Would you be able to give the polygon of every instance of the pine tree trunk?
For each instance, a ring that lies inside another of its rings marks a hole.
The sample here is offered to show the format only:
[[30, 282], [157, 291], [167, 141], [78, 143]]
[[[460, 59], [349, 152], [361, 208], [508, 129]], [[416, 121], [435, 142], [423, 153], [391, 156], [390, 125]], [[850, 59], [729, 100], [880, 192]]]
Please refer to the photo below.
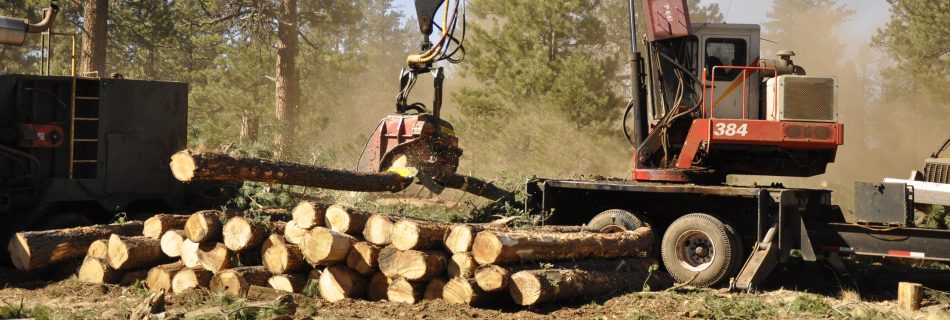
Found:
[[373, 214], [349, 208], [341, 205], [332, 205], [326, 209], [325, 223], [326, 227], [334, 231], [354, 235], [358, 235], [363, 233], [367, 221]]
[[492, 224], [456, 224], [451, 226], [445, 235], [444, 242], [445, 247], [452, 253], [467, 252], [471, 251], [474, 239], [479, 232], [484, 231], [523, 232], [531, 232], [535, 233], [548, 232], [582, 232], [586, 230], [581, 226], [540, 226], [524, 228], [513, 228]]
[[[201, 267], [199, 258], [198, 254], [201, 249], [201, 244], [199, 244], [187, 239], [183, 239], [180, 251], [180, 258], [184, 265], [188, 268], [192, 268]], [[211, 243], [209, 244], [212, 246], [215, 244]]]
[[268, 283], [270, 287], [276, 290], [293, 293], [300, 293], [306, 285], [309, 280], [308, 274], [296, 273], [298, 274], [284, 274], [274, 275], [269, 278]]
[[364, 276], [368, 276], [378, 271], [377, 264], [381, 248], [369, 242], [358, 242], [353, 245], [346, 259], [346, 265], [350, 268]]
[[98, 77], [106, 77], [106, 61], [108, 38], [108, 28], [107, 23], [109, 11], [109, 0], [85, 0], [84, 5], [82, 32], [82, 44], [79, 69], [82, 76], [94, 72], [98, 72]]
[[477, 235], [474, 241], [472, 252], [474, 259], [480, 264], [502, 264], [517, 263], [523, 261], [547, 261], [570, 260], [594, 258], [610, 258], [636, 256], [647, 252], [652, 246], [654, 242], [654, 237], [651, 229], [644, 227], [631, 232], [599, 233], [584, 232], [566, 233], [518, 232], [483, 231]]
[[196, 267], [192, 268], [185, 268], [178, 271], [172, 279], [172, 292], [177, 294], [185, 292], [190, 289], [197, 288], [207, 288], [210, 284], [210, 282], [214, 274], [210, 271], [204, 269], [200, 267]]
[[391, 239], [393, 246], [400, 250], [416, 250], [436, 248], [440, 248], [444, 246], [444, 238], [451, 225], [443, 223], [418, 220], [402, 219], [394, 224]]
[[397, 264], [397, 257], [399, 252], [400, 251], [391, 246], [381, 248], [377, 261], [377, 265], [381, 273], [385, 275], [386, 277], [391, 278], [398, 276], [399, 271]]
[[240, 297], [244, 296], [251, 286], [260, 286], [264, 287], [268, 286], [268, 281], [271, 275], [263, 266], [250, 266], [248, 267], [239, 267], [225, 270], [214, 275], [210, 283], [210, 288], [212, 292], [229, 292], [234, 295]]
[[454, 304], [462, 304], [472, 306], [486, 306], [496, 304], [504, 299], [504, 295], [496, 293], [488, 293], [479, 288], [473, 279], [461, 278], [453, 278], [446, 283], [443, 289], [443, 298], [447, 303]]
[[55, 230], [19, 232], [11, 238], [7, 248], [15, 267], [20, 270], [34, 270], [64, 261], [82, 258], [87, 252], [90, 245], [96, 240], [107, 239], [113, 234], [128, 236], [141, 235], [143, 223], [137, 222], [130, 222], [119, 225], [103, 225]]
[[259, 248], [267, 238], [272, 230], [278, 229], [279, 233], [283, 232], [284, 223], [274, 223], [270, 225], [243, 217], [238, 216], [230, 219], [222, 228], [223, 240], [226, 247], [231, 250], [237, 252], [257, 248]]
[[351, 236], [333, 231], [322, 227], [318, 227], [313, 229], [305, 236], [300, 248], [307, 261], [315, 265], [329, 265], [341, 262], [345, 262], [348, 254], [352, 247], [358, 240]]
[[470, 253], [463, 252], [461, 253], [456, 253], [451, 256], [448, 267], [448, 276], [455, 277], [468, 278], [474, 276], [478, 265], [472, 257]]
[[298, 228], [306, 229], [310, 229], [317, 226], [324, 226], [327, 207], [326, 205], [318, 204], [308, 201], [304, 201], [295, 206], [291, 213], [293, 218], [292, 221]]
[[296, 223], [290, 223], [285, 226], [283, 235], [286, 242], [291, 244], [300, 245], [306, 235], [311, 229], [302, 228], [298, 227]]
[[630, 290], [641, 290], [647, 274], [646, 270], [632, 271], [591, 271], [579, 269], [547, 269], [545, 270], [526, 270], [517, 272], [511, 276], [510, 293], [516, 303], [522, 305], [532, 305], [545, 302], [568, 300], [584, 297], [592, 297], [611, 292], [624, 292]]
[[[591, 271], [627, 271], [646, 270], [653, 264], [657, 262], [652, 259], [639, 258], [627, 257], [629, 258], [607, 259], [596, 259], [562, 262], [558, 262], [549, 264], [549, 269], [579, 269]], [[522, 265], [501, 266], [497, 265], [485, 265], [478, 267], [475, 273], [474, 278], [479, 287], [487, 292], [498, 292], [507, 290], [510, 282], [510, 278], [512, 274], [523, 270], [538, 269], [538, 264], [526, 264]]]
[[113, 284], [118, 283], [121, 278], [123, 273], [109, 266], [107, 261], [93, 257], [86, 257], [78, 271], [77, 277], [79, 281], [87, 283], [100, 284], [104, 283], [109, 284]]
[[264, 266], [273, 274], [282, 274], [302, 272], [309, 270], [311, 267], [306, 261], [298, 245], [285, 242], [281, 236], [277, 235], [271, 235], [263, 246], [262, 261]]
[[437, 179], [436, 182], [445, 187], [455, 189], [476, 195], [477, 196], [491, 200], [499, 200], [505, 198], [513, 198], [513, 193], [499, 188], [492, 183], [474, 177], [457, 174], [451, 174]]
[[228, 214], [217, 210], [205, 210], [196, 212], [189, 216], [184, 227], [186, 237], [193, 242], [198, 243], [220, 241], [222, 236], [223, 220], [227, 219]]
[[292, 153], [293, 137], [296, 127], [297, 108], [299, 97], [299, 80], [296, 68], [296, 59], [298, 52], [298, 29], [297, 0], [282, 0], [277, 21], [277, 34], [276, 85], [275, 106], [277, 125], [277, 129], [275, 133], [275, 142], [274, 159], [286, 159]]
[[410, 281], [427, 281], [444, 274], [447, 267], [447, 259], [445, 255], [442, 251], [419, 251], [411, 250], [409, 251], [400, 251], [396, 253], [395, 262], [398, 276]]
[[318, 286], [321, 297], [330, 302], [335, 302], [349, 298], [355, 298], [362, 297], [366, 291], [367, 281], [363, 276], [341, 264], [337, 264], [329, 267], [323, 271], [319, 278]]
[[109, 252], [108, 256], [110, 266], [117, 270], [125, 270], [147, 268], [169, 261], [171, 259], [162, 253], [159, 240], [141, 236], [137, 237], [125, 237], [114, 234], [109, 238], [108, 247]]
[[391, 282], [387, 291], [388, 300], [392, 302], [414, 304], [422, 299], [426, 288], [426, 282], [411, 282], [403, 278], [399, 278]]
[[168, 231], [176, 229], [183, 229], [189, 217], [188, 215], [181, 215], [159, 214], [149, 218], [144, 222], [142, 235], [151, 238], [158, 239], [164, 235]]
[[380, 214], [373, 214], [367, 221], [364, 227], [363, 236], [366, 241], [382, 246], [389, 245], [391, 242], [391, 238], [393, 226], [393, 220], [388, 216]]
[[164, 290], [167, 292], [172, 290], [172, 281], [176, 273], [185, 268], [184, 266], [180, 261], [153, 267], [149, 270], [146, 279], [146, 285], [150, 291], [155, 291]]

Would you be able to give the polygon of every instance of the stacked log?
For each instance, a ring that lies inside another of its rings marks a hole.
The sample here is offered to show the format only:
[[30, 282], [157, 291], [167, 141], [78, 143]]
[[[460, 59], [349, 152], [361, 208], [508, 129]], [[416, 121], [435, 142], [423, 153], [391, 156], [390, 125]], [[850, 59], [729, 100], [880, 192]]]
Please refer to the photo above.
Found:
[[92, 243], [98, 240], [105, 240], [114, 234], [125, 236], [132, 236], [141, 235], [143, 226], [142, 222], [129, 222], [129, 223], [110, 225], [103, 225], [55, 230], [19, 232], [11, 238], [7, 248], [14, 266], [20, 270], [37, 270], [51, 265], [84, 257]]

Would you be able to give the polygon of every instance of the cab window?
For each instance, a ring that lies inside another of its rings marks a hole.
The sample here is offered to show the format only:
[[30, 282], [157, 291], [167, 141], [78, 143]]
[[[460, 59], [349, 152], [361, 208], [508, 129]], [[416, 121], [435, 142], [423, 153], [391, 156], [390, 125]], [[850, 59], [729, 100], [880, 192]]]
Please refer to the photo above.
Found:
[[[707, 79], [712, 81], [713, 67], [718, 66], [747, 66], [747, 44], [745, 40], [732, 38], [708, 38], [705, 43], [705, 66], [707, 70]], [[729, 81], [733, 80], [743, 73], [741, 69], [726, 69], [720, 68], [715, 70], [715, 79], [718, 81]]]

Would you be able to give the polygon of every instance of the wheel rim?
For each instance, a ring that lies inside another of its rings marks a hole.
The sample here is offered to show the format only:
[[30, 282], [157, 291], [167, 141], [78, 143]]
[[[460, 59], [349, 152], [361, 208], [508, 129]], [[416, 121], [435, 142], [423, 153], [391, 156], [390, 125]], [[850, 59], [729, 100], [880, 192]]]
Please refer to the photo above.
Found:
[[686, 269], [696, 272], [706, 270], [713, 263], [715, 256], [715, 248], [710, 238], [706, 233], [696, 230], [691, 230], [682, 234], [677, 238], [675, 250], [678, 260]]

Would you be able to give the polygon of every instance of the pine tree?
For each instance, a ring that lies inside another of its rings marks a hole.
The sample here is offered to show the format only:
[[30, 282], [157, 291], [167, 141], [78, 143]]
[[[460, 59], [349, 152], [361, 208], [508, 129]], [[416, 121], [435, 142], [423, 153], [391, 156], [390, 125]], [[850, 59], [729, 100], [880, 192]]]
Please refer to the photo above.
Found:
[[887, 79], [885, 86], [887, 97], [894, 98], [919, 95], [923, 92], [935, 102], [944, 102], [950, 99], [950, 66], [950, 3], [943, 1], [913, 0], [888, 0], [892, 7], [890, 20], [884, 28], [879, 29], [873, 41], [874, 45], [885, 53], [886, 59], [894, 64], [885, 69], [884, 75]]

